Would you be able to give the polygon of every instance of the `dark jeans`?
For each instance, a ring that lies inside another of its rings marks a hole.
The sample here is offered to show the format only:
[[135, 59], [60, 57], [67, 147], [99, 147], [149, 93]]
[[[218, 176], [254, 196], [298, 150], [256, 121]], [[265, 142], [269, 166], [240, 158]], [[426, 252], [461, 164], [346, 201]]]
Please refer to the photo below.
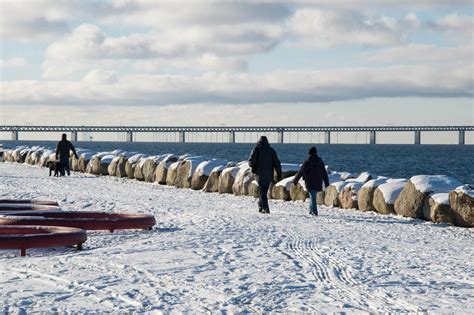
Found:
[[309, 213], [312, 214], [318, 214], [317, 203], [317, 191], [315, 190], [310, 190], [308, 191], [309, 195], [309, 201], [310, 199], [309, 206]]
[[260, 195], [258, 203], [259, 209], [262, 209], [269, 210], [268, 200], [268, 196], [267, 195], [270, 184], [270, 182], [264, 182], [258, 181], [258, 183], [260, 190]]

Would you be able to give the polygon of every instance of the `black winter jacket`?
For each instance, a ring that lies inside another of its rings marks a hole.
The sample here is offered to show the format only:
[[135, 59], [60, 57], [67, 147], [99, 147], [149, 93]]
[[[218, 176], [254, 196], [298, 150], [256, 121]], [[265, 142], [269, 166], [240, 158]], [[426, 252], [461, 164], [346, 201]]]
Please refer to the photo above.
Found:
[[308, 157], [301, 167], [299, 171], [296, 175], [293, 181], [294, 184], [297, 184], [300, 178], [303, 177], [307, 190], [311, 190], [322, 191], [322, 184], [324, 180], [325, 187], [329, 187], [329, 181], [327, 172], [323, 161], [316, 155], [309, 155]]
[[257, 181], [270, 183], [273, 179], [274, 170], [276, 171], [278, 179], [281, 179], [281, 164], [274, 149], [270, 147], [270, 146], [266, 137], [261, 137], [259, 141], [257, 142], [257, 146], [253, 149], [249, 158], [249, 164], [252, 169], [252, 172], [256, 174]]
[[57, 144], [56, 153], [56, 158], [58, 161], [58, 156], [62, 162], [63, 161], [69, 159], [70, 155], [70, 151], [72, 151], [74, 155], [78, 158], [74, 147], [70, 141], [66, 140], [62, 140]]

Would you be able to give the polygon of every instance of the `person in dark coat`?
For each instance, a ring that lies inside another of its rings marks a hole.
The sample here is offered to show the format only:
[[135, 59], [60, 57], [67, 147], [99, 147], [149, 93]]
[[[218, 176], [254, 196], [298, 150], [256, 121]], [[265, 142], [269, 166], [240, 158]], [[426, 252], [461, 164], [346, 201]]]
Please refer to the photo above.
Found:
[[270, 147], [267, 137], [261, 136], [256, 146], [252, 151], [249, 158], [249, 165], [256, 176], [260, 191], [260, 195], [258, 203], [260, 213], [270, 213], [269, 209], [267, 193], [271, 183], [274, 179], [274, 170], [276, 171], [278, 180], [279, 181], [282, 175], [281, 164], [274, 149]]
[[293, 183], [296, 185], [302, 176], [305, 183], [305, 185], [310, 197], [310, 204], [309, 211], [311, 215], [318, 215], [317, 205], [316, 200], [316, 196], [317, 192], [323, 190], [322, 185], [324, 181], [325, 188], [329, 186], [329, 182], [328, 175], [326, 170], [325, 165], [321, 158], [317, 154], [317, 150], [315, 147], [311, 147], [308, 153], [308, 157], [302, 165], [300, 169], [294, 178]]
[[62, 134], [62, 138], [60, 142], [58, 142], [56, 150], [56, 160], [60, 162], [60, 170], [61, 176], [65, 176], [65, 170], [67, 171], [68, 177], [70, 174], [70, 167], [69, 165], [70, 151], [72, 151], [77, 160], [79, 158], [78, 157], [75, 149], [71, 142], [67, 140], [67, 136], [66, 134]]

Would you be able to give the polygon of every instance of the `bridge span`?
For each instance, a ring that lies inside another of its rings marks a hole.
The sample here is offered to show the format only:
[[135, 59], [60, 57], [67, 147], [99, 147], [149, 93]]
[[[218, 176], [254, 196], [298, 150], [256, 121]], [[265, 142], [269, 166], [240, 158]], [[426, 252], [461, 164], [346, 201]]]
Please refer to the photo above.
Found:
[[285, 132], [297, 133], [300, 132], [313, 132], [324, 133], [324, 143], [331, 144], [331, 133], [338, 132], [346, 133], [361, 132], [368, 132], [370, 135], [370, 144], [376, 144], [377, 133], [384, 132], [414, 132], [414, 144], [421, 144], [421, 132], [440, 132], [453, 131], [458, 132], [458, 143], [461, 145], [465, 144], [465, 135], [466, 131], [474, 131], [474, 126], [364, 126], [50, 126], [28, 125], [0, 125], [0, 132], [11, 132], [12, 140], [19, 140], [19, 132], [70, 132], [72, 141], [77, 141], [79, 132], [90, 133], [122, 133], [126, 134], [126, 141], [133, 141], [135, 133], [177, 133], [179, 142], [186, 142], [186, 134], [195, 133], [223, 133], [228, 135], [228, 142], [235, 143], [236, 139], [236, 133], [255, 132], [262, 133], [273, 133], [277, 134], [278, 143], [284, 143], [284, 136]]

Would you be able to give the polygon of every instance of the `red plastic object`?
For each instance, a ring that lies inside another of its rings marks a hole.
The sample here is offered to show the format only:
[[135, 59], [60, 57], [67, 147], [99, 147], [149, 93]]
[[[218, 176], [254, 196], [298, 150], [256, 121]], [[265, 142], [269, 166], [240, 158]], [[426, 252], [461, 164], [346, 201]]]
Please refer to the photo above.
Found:
[[29, 211], [33, 210], [38, 211], [44, 211], [59, 210], [61, 209], [57, 206], [47, 205], [29, 204], [11, 203], [0, 203], [0, 212], [7, 211]]
[[3, 203], [12, 204], [17, 204], [15, 203], [22, 204], [31, 204], [42, 205], [59, 206], [59, 204], [55, 201], [45, 200], [17, 199], [0, 199], [0, 204], [5, 204]]
[[88, 239], [85, 231], [81, 229], [68, 227], [36, 226], [0, 226], [0, 249], [21, 249], [21, 256], [25, 256], [27, 248], [41, 248], [77, 245], [78, 249], [82, 249], [82, 244]]
[[119, 229], [151, 229], [156, 223], [154, 216], [143, 214], [110, 213], [102, 212], [74, 211], [22, 211], [20, 212], [11, 212], [0, 215], [0, 225], [33, 225], [56, 226], [62, 226], [80, 228], [86, 230], [108, 230], [112, 232]]

